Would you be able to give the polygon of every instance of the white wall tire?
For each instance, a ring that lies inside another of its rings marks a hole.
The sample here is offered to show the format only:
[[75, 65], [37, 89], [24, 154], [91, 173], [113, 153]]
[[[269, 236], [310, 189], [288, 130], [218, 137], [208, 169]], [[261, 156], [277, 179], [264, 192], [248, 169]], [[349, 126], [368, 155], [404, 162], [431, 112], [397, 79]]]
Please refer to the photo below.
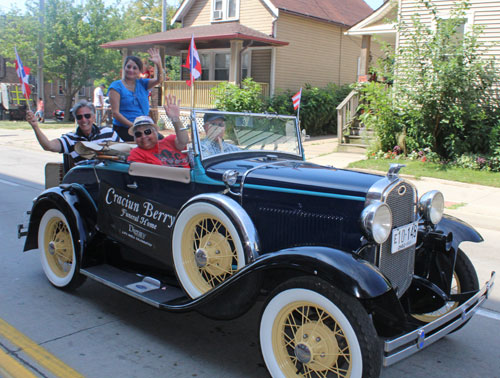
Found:
[[232, 221], [220, 208], [212, 204], [204, 202], [194, 202], [185, 208], [177, 218], [173, 233], [173, 259], [177, 276], [183, 288], [192, 299], [202, 295], [229, 278], [245, 265], [245, 255], [239, 234]]
[[78, 271], [78, 258], [75, 252], [75, 247], [72, 234], [72, 230], [66, 217], [61, 211], [53, 208], [45, 212], [40, 221], [38, 233], [38, 243], [42, 267], [46, 276], [50, 283], [56, 287], [61, 289], [72, 288], [79, 285], [83, 281]]
[[[268, 370], [274, 378], [297, 376], [297, 372], [301, 371], [303, 376], [318, 377], [328, 376], [357, 378], [366, 377], [378, 377], [381, 366], [381, 351], [378, 338], [367, 314], [358, 302], [330, 286], [328, 290], [318, 290], [309, 288], [307, 284], [315, 281], [306, 277], [291, 285], [281, 285], [267, 303], [261, 317], [260, 330], [261, 351]], [[329, 294], [338, 300], [336, 305]], [[342, 307], [348, 306], [348, 310], [339, 308], [340, 302]], [[342, 300], [348, 299], [347, 306]], [[362, 338], [357, 336], [363, 332]], [[369, 360], [374, 359], [373, 365]]]

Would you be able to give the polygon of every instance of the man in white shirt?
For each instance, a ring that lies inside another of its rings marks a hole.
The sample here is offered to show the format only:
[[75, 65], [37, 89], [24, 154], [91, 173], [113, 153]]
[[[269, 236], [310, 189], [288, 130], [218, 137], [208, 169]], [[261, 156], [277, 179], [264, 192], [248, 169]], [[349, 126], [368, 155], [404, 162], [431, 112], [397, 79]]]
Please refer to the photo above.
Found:
[[95, 88], [94, 91], [94, 98], [93, 103], [96, 110], [96, 124], [99, 128], [100, 127], [102, 121], [104, 109], [104, 94], [103, 92], [104, 84], [101, 84]]

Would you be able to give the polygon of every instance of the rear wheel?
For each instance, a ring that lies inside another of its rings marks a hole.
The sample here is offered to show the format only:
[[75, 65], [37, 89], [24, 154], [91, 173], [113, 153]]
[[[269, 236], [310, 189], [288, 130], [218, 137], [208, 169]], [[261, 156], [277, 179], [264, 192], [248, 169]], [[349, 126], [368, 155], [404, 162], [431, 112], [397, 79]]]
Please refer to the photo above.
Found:
[[176, 222], [173, 235], [173, 256], [176, 273], [183, 288], [191, 298], [195, 298], [207, 292], [232, 276], [245, 265], [245, 256], [239, 234], [232, 221], [220, 208], [212, 204], [203, 202], [195, 202], [183, 210]]
[[305, 277], [288, 281], [278, 287], [265, 305], [260, 324], [260, 335], [261, 351], [267, 367], [273, 377], [290, 377], [294, 376], [317, 377], [378, 377], [381, 369], [381, 345], [373, 325], [366, 311], [357, 300], [343, 293], [324, 281], [313, 278]]
[[61, 289], [74, 289], [81, 285], [84, 281], [85, 277], [79, 274], [79, 262], [78, 257], [75, 252], [75, 247], [73, 239], [71, 227], [65, 215], [57, 209], [53, 208], [45, 212], [41, 219], [38, 234], [38, 244], [40, 251], [41, 263], [46, 276], [52, 285]]
[[[450, 295], [461, 294], [467, 292], [479, 291], [479, 283], [476, 271], [472, 263], [464, 252], [460, 249], [458, 249], [457, 257], [453, 274]], [[414, 314], [411, 316], [424, 323], [429, 323], [450, 312], [460, 305], [460, 303], [455, 301], [448, 301], [446, 304], [437, 310], [429, 313], [419, 314]]]

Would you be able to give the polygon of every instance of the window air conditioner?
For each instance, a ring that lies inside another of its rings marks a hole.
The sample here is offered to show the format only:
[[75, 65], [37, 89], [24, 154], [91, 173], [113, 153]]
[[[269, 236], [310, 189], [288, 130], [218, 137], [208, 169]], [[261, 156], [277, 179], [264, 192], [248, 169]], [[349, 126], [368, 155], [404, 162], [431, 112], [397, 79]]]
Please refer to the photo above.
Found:
[[215, 20], [219, 20], [223, 18], [222, 15], [222, 10], [217, 10], [213, 11], [213, 19]]

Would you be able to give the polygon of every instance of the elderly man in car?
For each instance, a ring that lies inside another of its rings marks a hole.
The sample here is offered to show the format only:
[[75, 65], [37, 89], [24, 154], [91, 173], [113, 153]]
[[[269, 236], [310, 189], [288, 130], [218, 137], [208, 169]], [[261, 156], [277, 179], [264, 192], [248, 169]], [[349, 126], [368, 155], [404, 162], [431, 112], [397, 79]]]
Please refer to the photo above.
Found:
[[226, 128], [224, 114], [206, 112], [204, 116], [204, 128], [206, 137], [201, 142], [201, 150], [204, 157], [220, 154], [226, 152], [240, 151], [240, 148], [223, 140]]
[[172, 166], [189, 168], [189, 162], [188, 155], [182, 151], [186, 149], [189, 138], [188, 132], [183, 129], [183, 125], [179, 118], [180, 114], [180, 108], [175, 96], [165, 96], [165, 104], [164, 109], [174, 126], [175, 133], [159, 139], [159, 128], [149, 116], [140, 116], [135, 119], [133, 126], [129, 128], [129, 133], [134, 137], [137, 147], [131, 150], [128, 160], [130, 162], [138, 162], [150, 164]]

